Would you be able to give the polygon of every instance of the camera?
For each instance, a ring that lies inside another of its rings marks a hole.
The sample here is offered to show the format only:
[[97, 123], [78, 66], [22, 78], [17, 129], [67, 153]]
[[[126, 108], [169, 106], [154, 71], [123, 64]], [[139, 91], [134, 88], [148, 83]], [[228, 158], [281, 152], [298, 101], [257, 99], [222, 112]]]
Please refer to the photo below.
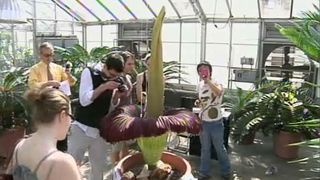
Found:
[[128, 90], [129, 89], [127, 85], [125, 83], [126, 79], [125, 81], [125, 77], [121, 76], [118, 77], [114, 80], [112, 80], [118, 83], [120, 83], [119, 87], [118, 85], [118, 89], [120, 92], [124, 92]]

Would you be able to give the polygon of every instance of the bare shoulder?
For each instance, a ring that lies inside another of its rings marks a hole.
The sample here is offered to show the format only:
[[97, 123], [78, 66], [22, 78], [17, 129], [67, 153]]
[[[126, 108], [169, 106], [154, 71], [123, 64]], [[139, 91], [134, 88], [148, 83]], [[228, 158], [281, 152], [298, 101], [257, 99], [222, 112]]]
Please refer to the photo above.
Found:
[[57, 152], [50, 158], [53, 163], [53, 167], [52, 171], [50, 175], [50, 179], [67, 179], [74, 180], [81, 179], [81, 177], [78, 168], [74, 159], [71, 155], [61, 152]]
[[51, 157], [51, 160], [55, 162], [56, 163], [68, 165], [69, 163], [69, 165], [73, 165], [77, 166], [76, 165], [74, 158], [69, 154], [58, 151], [58, 152], [54, 154], [55, 155]]

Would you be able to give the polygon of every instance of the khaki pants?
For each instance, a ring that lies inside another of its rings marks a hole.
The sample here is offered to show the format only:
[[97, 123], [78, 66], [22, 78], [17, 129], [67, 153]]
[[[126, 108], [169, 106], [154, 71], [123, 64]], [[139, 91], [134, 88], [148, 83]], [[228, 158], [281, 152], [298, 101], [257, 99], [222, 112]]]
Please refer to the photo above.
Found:
[[71, 133], [68, 139], [69, 139], [68, 147], [68, 151], [75, 159], [78, 164], [80, 164], [84, 156], [84, 153], [88, 150], [89, 155], [89, 159], [91, 167], [91, 171], [90, 180], [102, 180], [103, 178], [103, 172], [106, 171], [107, 149], [108, 143], [107, 145], [106, 141], [99, 136], [97, 138], [93, 138], [86, 135], [84, 131], [76, 125], [72, 124], [71, 127]]

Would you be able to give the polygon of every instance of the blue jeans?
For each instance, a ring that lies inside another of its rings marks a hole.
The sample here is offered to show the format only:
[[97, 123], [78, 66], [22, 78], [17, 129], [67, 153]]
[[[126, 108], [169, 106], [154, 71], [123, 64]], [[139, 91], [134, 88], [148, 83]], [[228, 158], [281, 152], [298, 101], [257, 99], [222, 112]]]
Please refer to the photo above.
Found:
[[200, 133], [201, 150], [201, 154], [200, 173], [204, 174], [205, 175], [210, 175], [211, 152], [211, 143], [213, 144], [216, 150], [218, 159], [220, 166], [221, 175], [226, 175], [230, 173], [230, 162], [229, 160], [227, 151], [224, 145], [224, 127], [223, 122], [224, 121], [221, 120], [217, 121], [210, 122], [204, 121], [202, 121], [202, 130]]

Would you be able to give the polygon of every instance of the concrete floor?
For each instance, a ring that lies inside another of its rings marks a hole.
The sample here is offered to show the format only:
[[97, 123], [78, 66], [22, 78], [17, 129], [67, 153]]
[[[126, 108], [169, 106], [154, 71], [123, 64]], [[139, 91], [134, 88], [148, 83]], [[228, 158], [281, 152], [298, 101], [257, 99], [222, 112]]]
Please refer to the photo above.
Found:
[[[230, 141], [230, 158], [232, 166], [234, 179], [237, 180], [283, 180], [287, 179], [294, 180], [313, 180], [317, 179], [320, 180], [320, 161], [312, 161], [307, 164], [290, 164], [285, 160], [280, 159], [273, 154], [272, 149], [272, 137], [265, 137], [257, 135], [259, 136], [255, 139], [255, 143], [251, 145], [240, 145], [234, 144]], [[198, 168], [200, 161], [200, 157], [196, 156], [181, 154], [184, 157], [189, 161], [193, 169], [195, 170]], [[219, 180], [219, 166], [217, 161], [212, 160], [212, 180]], [[112, 168], [109, 157], [106, 164], [105, 180], [111, 180], [112, 174]], [[315, 153], [317, 151], [306, 148], [300, 148], [300, 157], [306, 157]], [[87, 162], [81, 167], [81, 171], [83, 175], [84, 179], [88, 179], [88, 175], [90, 171], [89, 163]], [[265, 172], [271, 166], [275, 166], [278, 172], [272, 175], [266, 175]], [[108, 149], [108, 153], [112, 150]]]
[[[297, 163], [291, 164], [286, 161], [276, 157], [272, 151], [272, 137], [264, 137], [258, 135], [253, 145], [237, 145], [230, 142], [230, 152], [229, 156], [231, 161], [234, 176], [233, 180], [287, 180], [320, 180], [320, 160], [316, 161], [313, 160], [306, 164], [301, 164]], [[199, 166], [200, 162], [200, 158], [197, 156], [176, 153], [179, 154], [189, 161], [193, 169], [196, 170]], [[315, 154], [320, 155], [320, 149], [311, 149], [304, 147], [300, 147], [300, 158], [306, 157]], [[90, 165], [88, 161], [88, 157], [86, 155], [85, 162], [80, 169], [82, 175], [84, 179], [89, 179]], [[219, 180], [219, 166], [217, 161], [212, 160], [212, 176], [211, 180]], [[112, 180], [112, 167], [109, 156], [104, 169], [106, 169], [104, 179], [107, 180]], [[273, 175], [266, 175], [265, 172], [271, 166], [275, 166], [278, 171]], [[4, 168], [0, 166], [0, 173], [4, 173]], [[111, 153], [111, 146], [109, 146], [107, 155]], [[2, 166], [4, 162], [0, 162]]]
[[[283, 180], [287, 179], [294, 180], [311, 180], [320, 179], [320, 161], [312, 161], [307, 164], [300, 164], [296, 163], [292, 164], [285, 160], [283, 160], [274, 155], [272, 148], [273, 148], [272, 137], [267, 137], [260, 136], [255, 139], [255, 144], [249, 145], [239, 145], [230, 143], [230, 155], [229, 155], [232, 166], [234, 179], [249, 180]], [[212, 179], [219, 179], [219, 165], [217, 161], [213, 160], [212, 163]], [[306, 148], [300, 148], [299, 153], [300, 158], [309, 156], [317, 153], [317, 151]], [[199, 157], [195, 156], [186, 157], [194, 168], [198, 168], [200, 161]], [[272, 175], [266, 175], [265, 172], [272, 166], [276, 167], [278, 172]], [[318, 154], [320, 153], [320, 149], [318, 149]]]

